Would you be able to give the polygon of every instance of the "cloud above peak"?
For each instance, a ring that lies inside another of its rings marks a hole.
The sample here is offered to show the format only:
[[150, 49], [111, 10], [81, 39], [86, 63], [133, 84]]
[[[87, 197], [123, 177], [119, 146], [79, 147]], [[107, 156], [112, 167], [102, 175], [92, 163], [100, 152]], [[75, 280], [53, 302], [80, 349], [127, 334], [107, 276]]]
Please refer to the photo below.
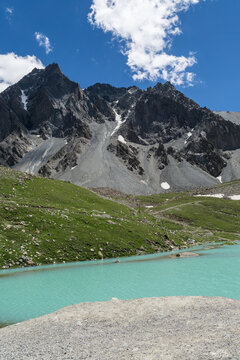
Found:
[[27, 55], [23, 57], [18, 55], [14, 53], [9, 53], [5, 54], [0, 54], [0, 93], [4, 90], [9, 86], [17, 82], [24, 76], [30, 72], [35, 68], [39, 68], [40, 69], [44, 68], [42, 62], [34, 56]]
[[14, 8], [12, 7], [6, 7], [5, 9], [5, 13], [6, 19], [7, 19], [10, 24], [12, 19], [12, 18], [14, 14]]
[[40, 46], [45, 48], [45, 49], [46, 54], [50, 54], [48, 53], [52, 52], [52, 48], [49, 38], [45, 35], [41, 33], [37, 32], [35, 32], [35, 38], [37, 41], [39, 45]]
[[92, 0], [91, 12], [89, 14], [89, 21], [94, 25], [106, 32], [111, 32], [113, 36], [119, 39], [122, 46], [121, 51], [127, 58], [127, 64], [132, 70], [134, 80], [142, 80], [146, 79], [154, 81], [160, 78], [164, 80], [169, 81], [176, 85], [193, 85], [195, 74], [186, 70], [191, 67], [197, 62], [194, 54], [190, 53], [186, 56], [176, 56], [169, 53], [174, 36], [181, 34], [180, 23], [178, 13], [184, 11], [188, 10], [190, 6], [198, 3], [202, 0], [96, 0]]
[[6, 13], [12, 15], [13, 14], [13, 10], [15, 9], [8, 7], [5, 9], [5, 11]]

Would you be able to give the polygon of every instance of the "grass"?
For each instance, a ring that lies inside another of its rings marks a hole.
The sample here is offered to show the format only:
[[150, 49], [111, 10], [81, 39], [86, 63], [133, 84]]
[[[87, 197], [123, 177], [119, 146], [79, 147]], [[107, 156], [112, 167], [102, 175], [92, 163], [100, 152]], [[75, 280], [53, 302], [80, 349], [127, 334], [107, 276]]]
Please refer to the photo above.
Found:
[[[23, 174], [0, 166], [0, 268], [4, 268], [78, 261], [125, 256], [169, 250], [173, 248], [186, 247], [193, 244], [216, 241], [223, 241], [230, 242], [240, 239], [239, 226], [240, 202], [207, 198], [196, 198], [190, 193], [172, 193], [142, 197], [131, 197], [131, 204], [127, 203], [126, 198], [113, 201], [99, 196], [91, 191], [65, 182]], [[145, 205], [152, 205], [153, 209], [148, 209]]]
[[0, 267], [16, 267], [20, 266], [79, 261], [95, 259], [134, 255], [142, 252], [147, 253], [168, 249], [165, 239], [166, 232], [149, 214], [132, 209], [125, 205], [99, 197], [92, 192], [69, 183], [48, 179], [33, 177], [1, 167], [0, 172], [0, 253]]
[[[208, 241], [215, 241], [226, 240], [233, 241], [240, 240], [240, 201], [234, 201], [227, 199], [223, 199], [204, 197], [196, 197], [193, 192], [181, 192], [177, 193], [172, 193], [161, 195], [141, 196], [137, 197], [138, 201], [143, 205], [146, 206], [152, 205], [154, 207], [149, 211], [156, 217], [171, 221], [183, 226], [185, 234], [189, 230], [192, 238], [199, 243], [199, 238], [202, 237]], [[220, 188], [222, 192], [226, 191], [229, 192], [231, 187], [231, 194], [235, 193], [239, 194], [240, 186], [240, 180], [235, 180], [235, 181], [219, 185], [213, 192], [218, 193]], [[206, 189], [205, 193], [210, 193]]]

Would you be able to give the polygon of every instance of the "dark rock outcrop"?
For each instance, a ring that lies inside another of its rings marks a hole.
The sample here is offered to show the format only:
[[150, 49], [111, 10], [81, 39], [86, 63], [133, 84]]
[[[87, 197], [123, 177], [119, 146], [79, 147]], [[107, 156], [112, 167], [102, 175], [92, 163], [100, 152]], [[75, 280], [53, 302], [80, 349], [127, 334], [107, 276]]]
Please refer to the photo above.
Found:
[[108, 147], [107, 150], [113, 153], [118, 157], [123, 160], [127, 167], [130, 171], [136, 171], [139, 175], [143, 175], [144, 174], [144, 170], [141, 165], [140, 162], [137, 157], [138, 154], [138, 150], [134, 147], [130, 145], [129, 147], [125, 144], [119, 142], [116, 144], [111, 143]]
[[184, 156], [187, 161], [198, 166], [210, 174], [215, 177], [219, 176], [222, 170], [227, 164], [221, 155], [220, 151], [216, 149], [212, 143], [211, 143], [205, 138], [200, 135], [199, 139], [189, 142], [185, 150]]
[[157, 158], [158, 163], [158, 167], [161, 171], [167, 164], [168, 166], [169, 162], [166, 150], [165, 151], [164, 145], [160, 142], [157, 149], [156, 148], [155, 155], [156, 159]]
[[89, 110], [89, 100], [77, 83], [70, 81], [61, 71], [57, 64], [51, 64], [43, 70], [35, 69], [16, 84], [10, 87], [0, 94], [0, 155], [3, 164], [3, 157], [5, 163], [11, 166], [17, 163], [29, 149], [29, 147], [32, 143], [31, 139], [31, 135], [38, 135], [44, 140], [53, 137], [79, 136], [88, 139], [92, 136], [89, 125], [94, 118]]

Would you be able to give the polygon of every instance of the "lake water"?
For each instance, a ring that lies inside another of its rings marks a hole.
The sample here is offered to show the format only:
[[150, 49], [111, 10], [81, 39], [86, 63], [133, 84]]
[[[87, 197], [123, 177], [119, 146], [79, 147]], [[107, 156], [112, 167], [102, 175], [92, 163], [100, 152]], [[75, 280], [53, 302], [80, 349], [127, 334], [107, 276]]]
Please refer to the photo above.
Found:
[[112, 260], [47, 266], [35, 268], [0, 271], [0, 323], [10, 324], [22, 321], [55, 311], [66, 306], [82, 302], [105, 301], [115, 297], [119, 299], [131, 299], [144, 297], [181, 296], [189, 295], [196, 296], [219, 296], [240, 299], [240, 244], [232, 246], [225, 246], [211, 250], [193, 249], [203, 256], [188, 258], [167, 258], [168, 253], [134, 257], [121, 259], [121, 263], [116, 263]]

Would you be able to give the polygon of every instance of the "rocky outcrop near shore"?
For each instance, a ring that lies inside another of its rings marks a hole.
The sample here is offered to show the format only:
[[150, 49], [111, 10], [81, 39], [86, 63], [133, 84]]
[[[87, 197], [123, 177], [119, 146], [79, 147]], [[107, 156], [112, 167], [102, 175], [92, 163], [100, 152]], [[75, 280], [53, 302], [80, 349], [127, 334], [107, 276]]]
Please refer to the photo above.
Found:
[[167, 298], [153, 298], [122, 301], [115, 299], [109, 302], [86, 303], [68, 307], [46, 316], [0, 329], [0, 359], [9, 360], [57, 360], [83, 359], [102, 360], [118, 359], [123, 360], [167, 360], [240, 359], [239, 343], [240, 339], [240, 320], [238, 315], [240, 310], [240, 301], [225, 298], [203, 297], [169, 297]]

